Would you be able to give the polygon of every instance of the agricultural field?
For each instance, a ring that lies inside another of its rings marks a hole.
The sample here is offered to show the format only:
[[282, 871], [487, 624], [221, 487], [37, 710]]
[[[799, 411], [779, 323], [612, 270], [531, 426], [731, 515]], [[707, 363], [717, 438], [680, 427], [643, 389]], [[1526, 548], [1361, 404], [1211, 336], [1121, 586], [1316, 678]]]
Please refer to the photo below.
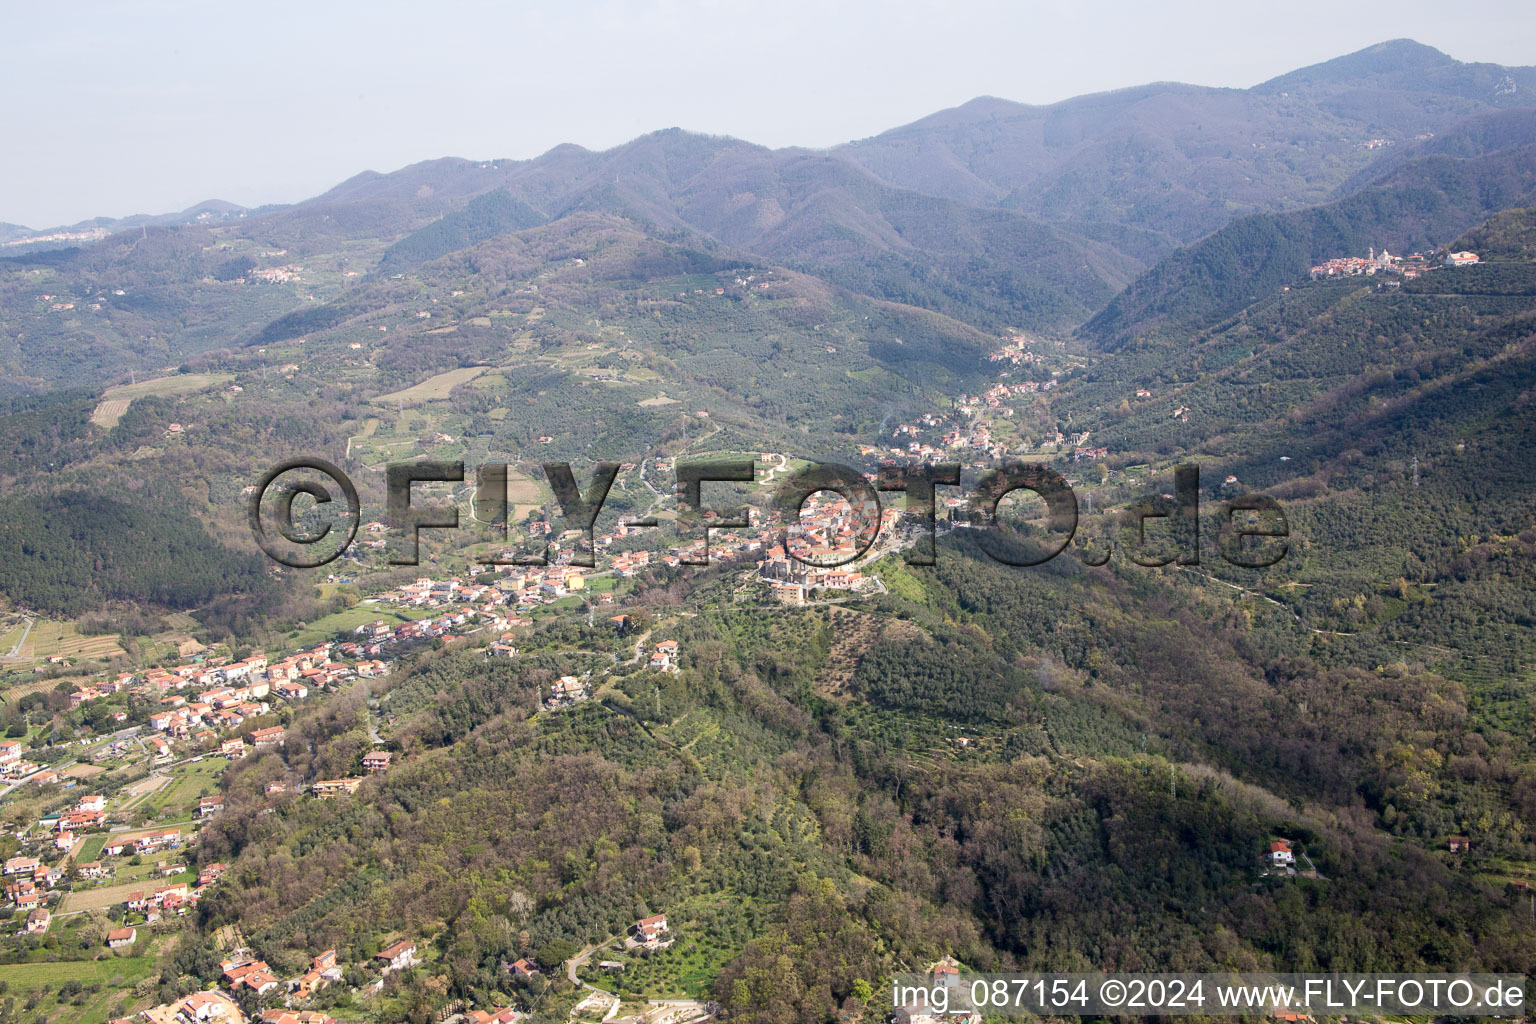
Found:
[[110, 430], [117, 425], [130, 406], [132, 399], [118, 398], [100, 402], [90, 416], [90, 421], [106, 430]]
[[217, 792], [219, 776], [228, 764], [223, 758], [205, 758], [204, 760], [175, 767], [164, 773], [171, 781], [151, 793], [135, 806], [135, 811], [145, 813], [157, 819], [171, 821], [180, 821], [196, 816], [199, 797]]
[[408, 388], [378, 397], [374, 401], [379, 404], [403, 407], [447, 398], [452, 389], [472, 380], [490, 368], [485, 366], [463, 367], [436, 375]]
[[117, 634], [106, 634], [89, 636], [81, 634], [74, 623], [45, 620], [38, 620], [20, 647], [19, 655], [24, 658], [38, 659], [57, 656], [93, 660], [105, 660], [126, 655]]
[[[119, 810], [131, 810], [151, 794], [162, 788], [170, 782], [171, 776], [160, 774], [156, 774], [125, 787], [123, 793], [127, 796], [117, 808]], [[82, 855], [87, 861], [95, 858]]]
[[408, 609], [376, 604], [360, 603], [352, 608], [343, 610], [324, 617], [304, 626], [292, 634], [291, 643], [293, 647], [305, 647], [340, 634], [350, 634], [356, 627], [379, 620], [393, 626], [401, 623], [432, 616], [433, 611], [428, 609]]
[[[65, 894], [59, 910], [60, 915], [74, 914], [99, 909], [103, 909], [123, 903], [138, 893], [150, 888], [150, 883], [143, 880], [91, 889], [78, 890]], [[168, 884], [157, 882], [153, 884]]]
[[90, 418], [92, 422], [108, 430], [116, 426], [135, 398], [150, 396], [175, 396], [195, 393], [234, 380], [234, 375], [225, 373], [184, 374], [131, 383], [106, 389], [101, 402], [97, 405]]
[[525, 516], [553, 498], [547, 487], [533, 478], [509, 468], [507, 483], [507, 499], [509, 507], [509, 514], [512, 522], [521, 522]]
[[13, 702], [31, 694], [51, 690], [58, 686], [63, 680], [56, 678], [45, 678], [26, 681], [6, 689], [0, 695], [0, 701]]
[[109, 836], [105, 833], [98, 833], [86, 837], [76, 850], [74, 859], [78, 862], [89, 863], [100, 859], [101, 852]]
[[0, 636], [0, 653], [7, 652], [18, 644], [27, 631], [27, 624], [24, 620], [12, 626], [7, 632]]

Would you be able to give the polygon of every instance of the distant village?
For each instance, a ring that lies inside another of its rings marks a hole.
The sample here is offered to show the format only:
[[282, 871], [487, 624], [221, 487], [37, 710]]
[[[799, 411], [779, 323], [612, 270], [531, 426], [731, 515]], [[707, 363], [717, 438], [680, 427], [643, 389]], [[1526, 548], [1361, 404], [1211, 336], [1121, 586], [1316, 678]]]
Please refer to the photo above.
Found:
[[1365, 275], [1396, 274], [1407, 280], [1411, 280], [1440, 267], [1460, 267], [1478, 264], [1481, 260], [1476, 252], [1455, 252], [1446, 254], [1440, 263], [1435, 256], [1417, 252], [1406, 256], [1393, 255], [1385, 247], [1378, 254], [1373, 246], [1366, 257], [1341, 257], [1328, 260], [1309, 269], [1312, 280]]

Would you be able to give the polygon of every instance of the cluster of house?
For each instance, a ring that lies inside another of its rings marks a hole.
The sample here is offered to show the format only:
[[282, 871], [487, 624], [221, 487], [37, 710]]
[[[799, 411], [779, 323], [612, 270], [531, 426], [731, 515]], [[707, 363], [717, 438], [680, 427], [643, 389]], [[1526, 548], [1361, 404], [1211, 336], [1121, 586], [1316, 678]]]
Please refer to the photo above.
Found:
[[680, 670], [677, 661], [680, 650], [680, 646], [676, 640], [664, 640], [655, 644], [652, 652], [648, 661], [648, 667], [653, 670], [664, 672], [676, 672]]
[[73, 847], [78, 833], [105, 826], [105, 798], [97, 793], [80, 798], [70, 810], [44, 817], [40, 822], [44, 829], [55, 833], [55, 845], [62, 851], [67, 851]]
[[206, 886], [193, 887], [183, 881], [131, 894], [126, 903], [128, 909], [144, 914], [147, 923], [153, 924], [170, 917], [185, 915], [200, 899]]
[[[1395, 273], [1409, 280], [1418, 277], [1438, 266], [1429, 254], [1415, 253], [1405, 256], [1394, 256], [1385, 248], [1378, 254], [1372, 246], [1367, 257], [1340, 257], [1327, 260], [1310, 268], [1310, 276], [1314, 279]], [[1460, 267], [1480, 263], [1478, 254], [1471, 252], [1453, 252], [1446, 255], [1440, 266]]]
[[248, 1024], [248, 1019], [235, 1001], [225, 993], [214, 990], [193, 993], [183, 998], [145, 1010], [131, 1017], [113, 1019], [109, 1024], [191, 1024]]
[[[341, 982], [344, 973], [333, 948], [314, 956], [307, 970], [295, 977], [281, 980], [267, 962], [247, 951], [236, 951], [219, 964], [224, 987], [193, 994], [177, 1001], [144, 1011], [133, 1017], [121, 1018], [110, 1024], [205, 1024], [249, 1024], [235, 998], [246, 989], [261, 997], [277, 992], [289, 1004], [306, 1002], [326, 986]], [[403, 939], [380, 952], [371, 959], [383, 975], [420, 963], [415, 943]], [[262, 1011], [261, 1024], [336, 1024], [335, 1019], [322, 1012], [285, 1006]], [[121, 933], [128, 933], [127, 944], [131, 944], [133, 929], [120, 929], [109, 936], [109, 944], [124, 937]], [[511, 1021], [510, 1017], [486, 1016], [470, 1020]]]
[[[218, 732], [237, 728], [251, 717], [271, 713], [271, 698], [297, 702], [358, 674], [377, 674], [384, 666], [370, 663], [351, 665], [332, 660], [330, 643], [271, 662], [259, 655], [237, 661], [216, 657], [168, 669], [149, 669], [140, 676], [126, 673], [85, 686], [71, 696], [72, 706], [124, 690], [158, 701], [161, 709], [148, 717], [149, 728], [173, 740], [190, 740], [206, 745], [216, 740]], [[152, 736], [148, 740], [158, 757], [168, 757], [172, 751], [167, 740]], [[197, 688], [196, 694], [176, 692]], [[113, 749], [125, 749], [125, 744], [117, 743]]]
[[[3, 862], [6, 898], [17, 912], [27, 914], [25, 932], [39, 935], [47, 931], [51, 920], [45, 904], [64, 875], [63, 865], [48, 865], [38, 856], [16, 855]], [[124, 902], [128, 909], [144, 913], [150, 924], [167, 915], [183, 914], [197, 902], [205, 888], [216, 879], [222, 864], [204, 870], [195, 887], [180, 882], [131, 893]], [[52, 814], [39, 820], [44, 830], [55, 837], [53, 845], [66, 852], [76, 843], [75, 833], [61, 826], [67, 822], [76, 828], [103, 828], [106, 823], [102, 814], [104, 798], [94, 795], [83, 798], [72, 811]], [[188, 838], [177, 828], [163, 828], [128, 837], [111, 836], [101, 848], [104, 855], [163, 855], [181, 849]], [[76, 871], [84, 880], [102, 880], [111, 877], [113, 871], [100, 861], [78, 862]], [[156, 863], [152, 876], [169, 877], [186, 871], [186, 864], [163, 859]], [[131, 937], [124, 944], [109, 941], [108, 945], [131, 944]]]
[[[1026, 454], [1028, 450], [1020, 445], [1014, 452], [994, 435], [992, 421], [976, 419], [985, 413], [1012, 419], [1016, 411], [1008, 401], [1019, 396], [1051, 392], [1055, 388], [1062, 371], [1051, 371], [1044, 380], [998, 381], [979, 395], [963, 393], [954, 398], [951, 418], [928, 413], [915, 423], [900, 423], [891, 434], [892, 439], [905, 440], [905, 444], [881, 448], [866, 445], [859, 448], [860, 455], [890, 457], [894, 459], [927, 461], [945, 455], [968, 455], [976, 458], [973, 464], [979, 468], [985, 465], [985, 460], [1005, 458], [1010, 454]], [[1029, 348], [1045, 342], [1015, 334], [1000, 348], [989, 354], [989, 361], [1012, 366], [1045, 364], [1045, 357]], [[1084, 448], [1087, 439], [1084, 433], [1072, 458], [1079, 460], [1105, 457], [1107, 450], [1100, 448]], [[935, 444], [919, 440], [925, 431], [949, 426]], [[1053, 444], [1050, 437], [1039, 448], [1040, 452], [1052, 451], [1067, 440], [1058, 435]], [[1000, 379], [1010, 377], [1010, 371], [999, 372]]]
[[51, 912], [43, 905], [47, 891], [57, 884], [62, 877], [62, 869], [45, 865], [38, 858], [17, 856], [9, 859], [4, 863], [5, 888], [6, 896], [18, 914], [22, 914], [22, 926], [16, 934], [45, 934], [51, 924]]
[[[177, 1000], [147, 1009], [133, 1016], [113, 1019], [107, 1024], [250, 1024], [250, 1020], [231, 996], [223, 991], [215, 989], [193, 993]], [[263, 1010], [259, 1020], [260, 1024], [337, 1024], [336, 1018], [319, 1011], [276, 1008]]]
[[[747, 291], [751, 289], [766, 290], [776, 284], [784, 283], [770, 279], [759, 281], [754, 273], [744, 276], [736, 275], [731, 282], [736, 288]], [[727, 293], [726, 287], [716, 287], [711, 290], [713, 295], [722, 296]], [[702, 288], [694, 288], [691, 293], [697, 295], [711, 294], [710, 290]], [[689, 293], [681, 291], [676, 293], [676, 299], [685, 299]]]
[[[850, 560], [862, 545], [861, 528], [875, 518], [876, 508], [868, 503], [858, 516], [845, 500], [823, 501], [814, 494], [803, 504], [799, 521], [788, 525], [784, 531], [784, 542], [770, 546], [757, 563], [758, 576], [767, 582], [774, 598], [788, 604], [802, 604], [811, 591], [818, 589], [861, 590], [879, 583], [846, 564], [833, 564]], [[893, 506], [879, 510], [879, 534], [896, 529], [901, 512]]]
[[[16, 856], [7, 860], [4, 865], [5, 891], [6, 897], [18, 913], [25, 915], [23, 923], [25, 933], [38, 934], [48, 931], [49, 917], [44, 902], [48, 890], [54, 887], [63, 876], [62, 868], [44, 865], [39, 858]], [[30, 915], [41, 912], [35, 923]]]
[[309, 970], [283, 984], [266, 962], [245, 951], [239, 951], [220, 964], [223, 979], [233, 993], [246, 987], [260, 996], [282, 988], [299, 1000], [306, 1000], [327, 985], [342, 980], [342, 969], [337, 963], [336, 950], [326, 950], [313, 958]]
[[1003, 347], [989, 354], [989, 362], [1005, 362], [1013, 365], [1030, 364], [1039, 364], [1044, 361], [1042, 356], [1030, 350], [1030, 346], [1041, 342], [1022, 335], [1013, 335]]
[[[489, 567], [500, 575], [494, 584], [466, 583], [458, 578], [441, 579], [421, 578], [412, 583], [377, 595], [376, 600], [405, 607], [434, 609], [455, 607], [471, 609], [445, 615], [440, 621], [422, 620], [396, 627], [397, 640], [417, 639], [426, 634], [421, 631], [421, 626], [449, 629], [462, 626], [478, 616], [495, 618], [506, 608], [521, 613], [584, 589], [585, 579], [579, 568], [564, 564], [550, 566], [497, 565]], [[356, 630], [377, 641], [386, 635], [379, 628], [383, 623], [371, 623]], [[568, 561], [572, 552], [562, 548], [562, 553]]]

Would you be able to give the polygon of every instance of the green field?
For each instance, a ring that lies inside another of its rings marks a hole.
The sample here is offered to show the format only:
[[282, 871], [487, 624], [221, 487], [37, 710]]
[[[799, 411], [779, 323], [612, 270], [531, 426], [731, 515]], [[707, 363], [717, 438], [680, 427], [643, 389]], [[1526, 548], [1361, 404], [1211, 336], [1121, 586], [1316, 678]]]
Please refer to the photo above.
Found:
[[468, 382], [486, 371], [488, 366], [464, 367], [438, 374], [411, 387], [375, 398], [376, 403], [404, 406], [435, 400], [446, 399], [454, 387]]
[[228, 764], [221, 758], [209, 758], [200, 762], [177, 767], [171, 771], [172, 781], [147, 797], [137, 809], [146, 811], [156, 818], [172, 817], [179, 820], [196, 814], [198, 801], [205, 788], [210, 794], [218, 791], [217, 778]]
[[81, 847], [75, 858], [75, 863], [87, 863], [98, 860], [108, 837], [105, 833], [88, 836]]
[[432, 610], [397, 608], [393, 606], [360, 603], [355, 607], [331, 614], [306, 625], [292, 634], [292, 645], [299, 647], [307, 646], [342, 633], [350, 634], [356, 627], [379, 619], [392, 626], [405, 622], [428, 617], [436, 613]]
[[38, 620], [21, 646], [20, 655], [27, 658], [43, 658], [59, 655], [72, 658], [104, 660], [125, 654], [115, 634], [86, 636], [80, 633], [75, 623], [46, 620]]
[[188, 394], [235, 380], [234, 375], [227, 373], [206, 373], [202, 374], [184, 374], [142, 381], [110, 388], [103, 393], [103, 399], [129, 399], [151, 396], [171, 396]]
[[150, 396], [175, 396], [189, 394], [234, 380], [234, 375], [226, 373], [184, 374], [136, 382], [107, 389], [91, 417], [92, 422], [108, 430], [116, 426], [135, 398]]
[[[108, 957], [95, 961], [66, 961], [0, 965], [0, 980], [8, 984], [8, 993], [19, 998], [18, 1003], [25, 1002], [33, 992], [42, 996], [32, 1011], [16, 1019], [30, 1021], [46, 1018], [53, 1022], [69, 1021], [73, 1024], [99, 1024], [117, 1015], [124, 1005], [132, 1002], [134, 986], [157, 971], [157, 961], [154, 957]], [[58, 987], [71, 981], [77, 982], [87, 990], [60, 1002]], [[94, 992], [88, 991], [93, 986], [100, 987]], [[45, 996], [38, 991], [47, 988]]]

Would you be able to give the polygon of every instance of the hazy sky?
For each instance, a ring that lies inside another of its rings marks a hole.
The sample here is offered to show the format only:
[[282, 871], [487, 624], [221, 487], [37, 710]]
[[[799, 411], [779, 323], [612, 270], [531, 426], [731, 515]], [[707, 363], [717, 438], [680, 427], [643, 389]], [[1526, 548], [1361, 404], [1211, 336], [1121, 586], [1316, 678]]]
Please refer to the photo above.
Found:
[[1203, 2], [902, 2], [652, 0], [520, 3], [264, 0], [258, 3], [80, 2], [61, 4], [0, 0], [0, 140], [0, 220], [43, 228], [101, 215], [175, 211], [212, 197], [250, 205], [304, 199], [363, 169], [386, 171], [435, 156], [530, 158], [563, 141], [603, 149], [653, 129], [676, 126], [773, 145], [825, 146], [870, 135], [985, 93], [1035, 104], [1159, 79], [1241, 87], [1393, 37], [1412, 37], [1466, 61], [1536, 65], [1536, 4], [1528, 0], [1398, 0], [1396, 4]]

